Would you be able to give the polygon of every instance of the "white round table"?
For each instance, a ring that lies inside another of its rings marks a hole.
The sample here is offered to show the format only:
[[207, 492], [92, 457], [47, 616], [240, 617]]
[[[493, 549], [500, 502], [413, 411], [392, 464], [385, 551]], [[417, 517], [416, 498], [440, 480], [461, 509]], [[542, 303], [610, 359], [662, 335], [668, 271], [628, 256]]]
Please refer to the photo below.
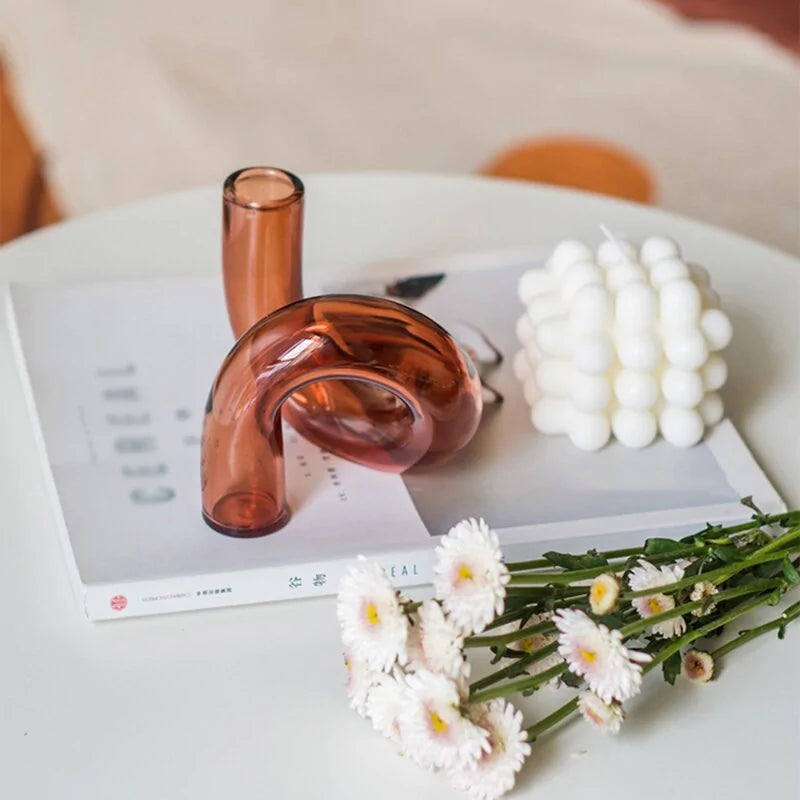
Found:
[[[54, 510], [43, 501], [45, 484], [2, 310], [0, 333], [0, 561], [2, 656], [0, 660], [0, 796], [12, 798], [193, 798], [440, 798], [452, 796], [444, 780], [409, 764], [347, 707], [334, 605], [331, 598], [277, 603], [95, 624], [87, 622], [76, 608], [54, 529]], [[658, 211], [588, 195], [524, 184], [464, 177], [370, 173], [307, 176], [305, 270], [311, 275], [342, 268], [373, 274], [406, 258], [551, 244], [566, 237], [599, 241], [598, 223], [635, 239], [661, 232], [679, 239], [688, 257], [707, 265], [737, 333], [730, 349], [731, 377], [723, 393], [730, 416], [788, 505], [800, 505], [798, 457], [800, 262], [739, 236]], [[537, 798], [601, 797], [667, 799], [684, 792], [751, 800], [754, 795], [794, 797], [800, 793], [799, 629], [790, 629], [785, 642], [763, 638], [737, 652], [718, 681], [701, 690], [680, 683], [671, 689], [652, 675], [618, 738], [605, 739], [581, 724], [571, 724], [537, 742], [513, 796]], [[220, 269], [220, 190], [204, 189], [150, 200], [68, 222], [14, 242], [0, 250], [0, 281], [87, 280], [214, 273]]]

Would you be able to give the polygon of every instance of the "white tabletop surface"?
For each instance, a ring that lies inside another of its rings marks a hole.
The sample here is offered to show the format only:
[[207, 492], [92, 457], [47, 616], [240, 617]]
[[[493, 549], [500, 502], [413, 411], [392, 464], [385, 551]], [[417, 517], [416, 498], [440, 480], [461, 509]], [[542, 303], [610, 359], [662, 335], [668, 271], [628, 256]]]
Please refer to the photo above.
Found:
[[[315, 599], [91, 624], [75, 604], [55, 533], [53, 509], [44, 501], [45, 485], [4, 320], [0, 321], [0, 798], [193, 798], [434, 798], [455, 797], [441, 777], [426, 773], [404, 760], [347, 707], [333, 599]], [[731, 417], [789, 506], [800, 504], [798, 457], [800, 261], [744, 238], [654, 210], [587, 195], [523, 184], [425, 175], [369, 173], [307, 176], [306, 271], [396, 269], [396, 259], [551, 244], [566, 237], [598, 241], [597, 223], [634, 238], [662, 232], [679, 239], [688, 258], [707, 265], [737, 334], [730, 348], [731, 376], [723, 394]], [[770, 636], [736, 652], [718, 681], [702, 689], [681, 685], [671, 689], [651, 675], [619, 737], [606, 739], [576, 722], [537, 742], [513, 796], [536, 798], [672, 798], [683, 792], [733, 800], [764, 796], [800, 797], [800, 688], [800, 626], [781, 643]], [[216, 273], [220, 267], [220, 190], [205, 189], [158, 198], [56, 226], [0, 249], [0, 282], [88, 279]], [[524, 705], [535, 719], [554, 699], [534, 696]]]

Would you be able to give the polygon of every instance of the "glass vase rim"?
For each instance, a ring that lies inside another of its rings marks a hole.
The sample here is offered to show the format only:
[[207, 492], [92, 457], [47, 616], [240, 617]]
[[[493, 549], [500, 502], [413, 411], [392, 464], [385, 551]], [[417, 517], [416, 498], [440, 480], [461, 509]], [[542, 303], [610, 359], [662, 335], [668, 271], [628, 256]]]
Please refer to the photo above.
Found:
[[[292, 172], [278, 167], [268, 166], [250, 166], [241, 168], [228, 175], [223, 184], [223, 195], [224, 199], [242, 208], [259, 211], [268, 211], [287, 207], [302, 199], [305, 189], [302, 180]], [[292, 186], [292, 191], [284, 197], [271, 201], [262, 202], [254, 200], [247, 200], [238, 194], [236, 190], [236, 182], [248, 173], [259, 174], [266, 174], [273, 173], [287, 178]]]

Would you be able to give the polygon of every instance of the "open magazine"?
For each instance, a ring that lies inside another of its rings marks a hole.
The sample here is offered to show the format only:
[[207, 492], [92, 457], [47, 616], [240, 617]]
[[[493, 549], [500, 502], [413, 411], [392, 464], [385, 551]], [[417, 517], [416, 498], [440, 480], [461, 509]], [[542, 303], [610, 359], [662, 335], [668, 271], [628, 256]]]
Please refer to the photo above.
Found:
[[435, 469], [396, 475], [373, 471], [324, 452], [288, 429], [285, 433], [287, 485], [292, 517], [286, 528], [260, 539], [223, 537], [206, 526], [200, 515], [200, 440], [204, 402], [219, 365], [232, 343], [220, 281], [207, 278], [84, 284], [14, 284], [10, 292], [19, 361], [50, 482], [61, 537], [80, 600], [89, 619], [104, 619], [334, 593], [345, 565], [361, 552], [379, 560], [400, 586], [427, 582], [438, 537], [465, 516], [482, 516], [497, 530], [507, 558], [533, 558], [545, 551], [625, 546], [657, 529], [661, 535], [682, 534], [712, 522], [743, 518], [740, 496], [751, 493], [767, 512], [784, 507], [729, 421], [723, 421], [696, 447], [679, 450], [660, 440], [639, 452], [613, 443], [595, 454], [578, 451], [565, 438], [537, 435], [510, 363], [515, 349], [516, 286], [519, 275], [533, 264], [512, 263], [493, 267], [426, 271], [384, 282], [338, 282], [323, 289], [386, 295], [413, 306], [448, 328], [474, 356], [485, 384], [486, 410], [475, 440], [451, 461]]

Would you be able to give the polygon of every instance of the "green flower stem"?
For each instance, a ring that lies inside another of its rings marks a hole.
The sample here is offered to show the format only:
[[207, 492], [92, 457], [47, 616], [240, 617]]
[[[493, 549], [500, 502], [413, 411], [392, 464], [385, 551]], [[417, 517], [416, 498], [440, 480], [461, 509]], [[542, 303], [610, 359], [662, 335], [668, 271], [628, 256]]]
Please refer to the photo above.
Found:
[[[644, 667], [643, 672], [647, 673], [683, 647], [756, 608], [766, 602], [767, 598], [762, 597], [740, 604], [718, 619], [687, 634], [674, 642], [656, 655], [652, 661]], [[713, 652], [712, 656], [716, 659], [757, 636], [786, 624], [800, 617], [800, 601], [786, 609], [779, 618], [742, 634], [736, 639]], [[526, 730], [528, 740], [532, 742], [543, 733], [577, 711], [577, 697], [572, 699]]]
[[[753, 555], [760, 555], [773, 552], [773, 551], [786, 548], [787, 545], [800, 542], [800, 527], [794, 527], [782, 535], [777, 537], [767, 544], [757, 550]], [[796, 547], [792, 549], [798, 549]]]
[[[718, 528], [712, 527], [699, 532], [695, 535], [703, 539], [724, 537], [750, 531], [765, 525], [779, 524], [789, 521], [797, 521], [800, 517], [800, 513], [796, 510], [753, 519], [746, 522], [731, 526]], [[509, 571], [514, 572], [548, 568], [553, 566], [551, 562], [543, 558], [529, 561], [511, 562], [506, 564]], [[598, 555], [607, 559], [624, 558], [644, 553], [644, 546], [634, 547], [600, 552]]]
[[[518, 587], [512, 592], [506, 592], [515, 596], [519, 595], [528, 601], [505, 612], [494, 620], [487, 626], [486, 630], [492, 629], [525, 616], [526, 614], [539, 613], [547, 609], [542, 605], [547, 601], [555, 600], [559, 602], [573, 601], [586, 595], [589, 587]], [[541, 609], [537, 610], [537, 606], [541, 606]]]
[[554, 641], [550, 644], [532, 653], [527, 654], [521, 658], [515, 660], [507, 666], [488, 675], [472, 683], [470, 687], [470, 692], [476, 692], [501, 680], [515, 674], [521, 669], [539, 661], [556, 652], [558, 648], [558, 643]]
[[[510, 572], [515, 572], [551, 568], [554, 566], [552, 562], [546, 559], [537, 559], [528, 561], [512, 562], [505, 564]], [[643, 551], [643, 546], [606, 551], [598, 553], [599, 556], [607, 559], [624, 558], [639, 554]]]
[[509, 586], [514, 587], [545, 585], [568, 585], [578, 582], [592, 579], [602, 574], [616, 571], [624, 566], [624, 561], [617, 564], [609, 564], [578, 570], [555, 572], [547, 572], [516, 574], [511, 574]]
[[[626, 569], [628, 563], [628, 559], [623, 560], [580, 570], [564, 570], [560, 572], [537, 572], [512, 574], [510, 578], [509, 589], [517, 589], [516, 594], [521, 594], [519, 587], [560, 586], [568, 586], [575, 583], [592, 579], [600, 575], [611, 573], [616, 575]], [[648, 557], [649, 562], [657, 563], [664, 561], [671, 561], [679, 558], [706, 553], [709, 549], [706, 543], [694, 545], [690, 545], [663, 555]], [[634, 554], [643, 552], [639, 548]]]
[[784, 611], [779, 617], [771, 621], [749, 630], [743, 631], [735, 638], [713, 651], [711, 654], [715, 662], [720, 658], [761, 635], [782, 627], [787, 625], [800, 617], [800, 601], [788, 607]]
[[[644, 547], [637, 547], [622, 550], [610, 551], [598, 554], [613, 562], [581, 570], [563, 570], [557, 573], [517, 574], [512, 574], [511, 579], [512, 584], [521, 584], [523, 581], [516, 581], [515, 578], [534, 577], [553, 575], [560, 577], [567, 576], [573, 576], [577, 573], [587, 573], [584, 578], [572, 578], [578, 580], [609, 572], [618, 572], [626, 569], [629, 557], [637, 555], [644, 555]], [[649, 556], [648, 560], [655, 562], [674, 559], [707, 552], [709, 546], [705, 543], [699, 544], [688, 544], [669, 553]], [[518, 562], [513, 571], [517, 573], [531, 571], [548, 567], [552, 569], [554, 565], [546, 560], [532, 562]], [[714, 540], [717, 544], [730, 543], [730, 539]], [[535, 565], [533, 566], [524, 566], [524, 570], [518, 565]], [[615, 563], [612, 559], [618, 559]], [[591, 571], [591, 575], [587, 574]]]
[[800, 547], [800, 543], [793, 548], [778, 552], [770, 552], [760, 555], [754, 554], [739, 562], [724, 566], [700, 575], [691, 576], [678, 581], [647, 589], [636, 591], [626, 592], [621, 595], [621, 600], [628, 600], [642, 597], [646, 597], [659, 593], [668, 594], [693, 585], [701, 581], [708, 582], [721, 583], [737, 574], [757, 565], [781, 560], [792, 552]]
[[[525, 628], [518, 628], [507, 633], [498, 633], [494, 635], [468, 636], [464, 641], [464, 647], [501, 647], [506, 644], [517, 642], [530, 636], [534, 636], [538, 633], [552, 633], [556, 632], [556, 626], [548, 620], [544, 622], [538, 622]], [[564, 601], [565, 606], [573, 606], [574, 600]]]
[[[545, 583], [538, 587], [532, 584], [526, 585], [515, 585], [514, 584], [506, 586], [506, 595], [516, 597], [529, 597], [530, 589], [545, 589]], [[583, 591], [588, 591], [588, 587], [580, 587]], [[512, 576], [512, 581], [514, 581], [516, 576]], [[555, 587], [546, 587], [550, 589]], [[540, 596], [535, 596], [540, 598], [543, 594]]]
[[519, 692], [537, 688], [550, 680], [563, 674], [567, 669], [567, 663], [561, 663], [537, 675], [512, 680], [502, 685], [474, 692], [469, 699], [470, 704], [480, 703]]
[[656, 653], [651, 662], [644, 666], [643, 671], [646, 674], [686, 645], [690, 644], [743, 615], [766, 603], [770, 597], [763, 595], [735, 606], [723, 615], [701, 627], [695, 629], [672, 641], [671, 644]]
[[520, 640], [533, 635], [555, 632], [556, 628], [552, 622], [547, 621], [502, 634], [483, 636], [471, 636], [466, 638], [464, 642], [464, 647], [469, 648], [499, 646], [506, 645]]
[[749, 521], [732, 526], [700, 532], [701, 537], [704, 533], [713, 534], [721, 534], [725, 535], [736, 534], [756, 529], [764, 525], [771, 525], [782, 524], [787, 522], [796, 523], [800, 520], [800, 510], [797, 509], [766, 516], [755, 515]]
[[[724, 579], [755, 565], [776, 560], [800, 549], [800, 531], [795, 531], [791, 537], [787, 536], [781, 537], [763, 548], [746, 557], [740, 562], [725, 566], [699, 576], [693, 576], [658, 588], [662, 591], [666, 589], [673, 591], [692, 585], [700, 580], [712, 580], [717, 577]], [[509, 589], [527, 586], [554, 585], [561, 586], [592, 579], [604, 573], [616, 572], [624, 568], [624, 562], [571, 571], [515, 574], [510, 577]], [[702, 551], [706, 545], [693, 547], [692, 551], [678, 551], [669, 554], [669, 560]], [[652, 589], [622, 594], [623, 599], [653, 595]], [[773, 544], [787, 549], [778, 551]], [[781, 540], [781, 545], [776, 545]]]
[[532, 742], [547, 730], [574, 713], [578, 708], [578, 698], [575, 697], [535, 724], [526, 729], [527, 741]]
[[[662, 622], [677, 618], [701, 607], [705, 603], [707, 598], [683, 604], [661, 614], [637, 620], [620, 629], [623, 637], [628, 638]], [[781, 579], [771, 579], [767, 580], [756, 581], [742, 586], [724, 590], [712, 596], [713, 602], [717, 603], [725, 600], [771, 590], [779, 587], [785, 582]], [[650, 594], [654, 594], [651, 589]]]

